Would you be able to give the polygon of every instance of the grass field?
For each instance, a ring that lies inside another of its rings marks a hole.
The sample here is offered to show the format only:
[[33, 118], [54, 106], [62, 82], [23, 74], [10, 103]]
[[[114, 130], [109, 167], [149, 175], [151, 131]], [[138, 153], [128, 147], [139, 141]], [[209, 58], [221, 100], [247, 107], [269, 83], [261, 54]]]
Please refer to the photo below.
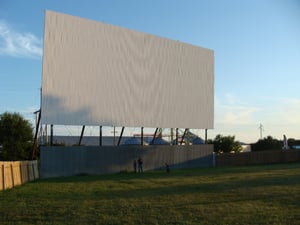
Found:
[[87, 224], [231, 224], [300, 224], [300, 164], [282, 164], [274, 165], [243, 167], [199, 169], [171, 171], [170, 175], [162, 171], [155, 171], [142, 174], [124, 173], [111, 175], [93, 176], [82, 176], [54, 179], [47, 179], [25, 184], [14, 189], [0, 192], [0, 224]]

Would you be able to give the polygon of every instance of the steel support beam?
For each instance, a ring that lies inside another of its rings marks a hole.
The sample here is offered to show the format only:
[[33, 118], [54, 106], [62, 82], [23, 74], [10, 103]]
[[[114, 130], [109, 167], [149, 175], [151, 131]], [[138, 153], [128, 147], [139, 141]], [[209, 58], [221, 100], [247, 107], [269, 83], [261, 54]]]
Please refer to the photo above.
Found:
[[37, 120], [35, 133], [33, 147], [31, 155], [31, 160], [33, 160], [35, 156], [36, 151], [38, 146], [37, 141], [38, 132], [41, 118], [41, 110], [37, 111], [34, 113], [38, 113], [38, 117]]
[[188, 128], [186, 128], [184, 132], [181, 140], [180, 144], [181, 146], [183, 142], [186, 134], [188, 130]]
[[122, 137], [125, 127], [122, 127], [121, 133], [119, 138], [117, 146], [119, 146], [121, 141]]
[[100, 126], [99, 129], [99, 146], [102, 146], [102, 126]]
[[49, 143], [48, 131], [48, 127], [46, 123], [45, 125], [45, 130], [46, 142], [47, 146]]
[[175, 145], [178, 145], [178, 128], [176, 128], [176, 136]]
[[50, 129], [50, 146], [54, 145], [53, 144], [53, 124], [51, 124]]
[[113, 139], [113, 146], [115, 146], [115, 135], [116, 133], [115, 126], [113, 126], [113, 136], [114, 134]]
[[141, 127], [141, 143], [142, 147], [144, 143], [143, 138], [144, 140], [143, 131], [144, 127]]
[[78, 145], [80, 146], [82, 141], [83, 136], [85, 128], [85, 125], [83, 125], [80, 137]]
[[171, 145], [174, 145], [173, 140], [174, 142], [174, 129], [172, 128], [170, 128], [171, 142], [170, 141]]
[[151, 145], [153, 145], [157, 134], [159, 128], [156, 128], [155, 132], [153, 136], [153, 138], [150, 144]]

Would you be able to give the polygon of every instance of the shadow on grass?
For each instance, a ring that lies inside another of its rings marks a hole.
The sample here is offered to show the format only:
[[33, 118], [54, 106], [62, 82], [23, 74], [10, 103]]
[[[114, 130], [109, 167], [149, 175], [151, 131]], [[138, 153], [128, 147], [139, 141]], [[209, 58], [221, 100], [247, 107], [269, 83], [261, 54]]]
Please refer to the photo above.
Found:
[[169, 185], [167, 184], [163, 186], [157, 187], [149, 187], [141, 188], [134, 190], [126, 190], [122, 191], [118, 190], [117, 191], [111, 190], [111, 195], [113, 198], [123, 196], [131, 196], [148, 197], [155, 196], [155, 194], [164, 195], [173, 195], [204, 193], [222, 193], [230, 191], [231, 192], [236, 192], [240, 189], [247, 189], [261, 187], [266, 188], [272, 186], [280, 187], [283, 186], [291, 186], [300, 185], [299, 175], [291, 175], [283, 177], [278, 176], [267, 178], [266, 177], [245, 179], [235, 181], [227, 180], [222, 182], [208, 183], [185, 184], [184, 181], [182, 185]]
[[[62, 192], [61, 195], [65, 197], [75, 195], [87, 199], [100, 199], [104, 198], [108, 200], [129, 199], [137, 199], [163, 197], [168, 197], [178, 195], [217, 194], [222, 193], [226, 193], [233, 196], [237, 195], [241, 190], [244, 191], [249, 189], [265, 190], [269, 187], [275, 187], [279, 189], [296, 187], [300, 185], [300, 175], [298, 171], [290, 173], [284, 173], [285, 168], [294, 171], [294, 169], [299, 169], [299, 164], [287, 164], [283, 165], [261, 166], [252, 167], [226, 168], [224, 173], [224, 170], [219, 168], [207, 169], [194, 169], [173, 171], [169, 174], [162, 171], [152, 171], [141, 174], [129, 173], [123, 173], [111, 175], [91, 176], [80, 176], [41, 180], [37, 183], [58, 183], [65, 184], [70, 183], [78, 188], [69, 192]], [[259, 195], [259, 200], [264, 199], [271, 199], [276, 195], [282, 195], [282, 192], [267, 193], [261, 192], [251, 196], [245, 194], [241, 197], [233, 197], [234, 201], [256, 200]], [[283, 170], [279, 173], [266, 173], [267, 170]], [[299, 206], [299, 203], [295, 201], [295, 205]], [[300, 199], [296, 195], [294, 199]], [[216, 198], [214, 203], [219, 202]], [[247, 177], [249, 170], [251, 174]], [[228, 201], [232, 201], [230, 197]]]
[[116, 174], [98, 175], [92, 175], [82, 174], [75, 176], [68, 177], [50, 178], [38, 180], [38, 182], [45, 183], [57, 183], [80, 182], [80, 183], [84, 182], [107, 181], [135, 180], [138, 179], [144, 180], [147, 179], [155, 179], [176, 178], [195, 177], [218, 176], [222, 176], [228, 174], [247, 174], [262, 171], [266, 172], [269, 171], [282, 170], [287, 169], [291, 170], [295, 169], [299, 169], [300, 163], [290, 163], [288, 164], [278, 164], [262, 165], [234, 167], [228, 167], [206, 168], [180, 169], [172, 170], [172, 167], [170, 173], [166, 173], [163, 169], [151, 171], [147, 171], [143, 173], [121, 172]]

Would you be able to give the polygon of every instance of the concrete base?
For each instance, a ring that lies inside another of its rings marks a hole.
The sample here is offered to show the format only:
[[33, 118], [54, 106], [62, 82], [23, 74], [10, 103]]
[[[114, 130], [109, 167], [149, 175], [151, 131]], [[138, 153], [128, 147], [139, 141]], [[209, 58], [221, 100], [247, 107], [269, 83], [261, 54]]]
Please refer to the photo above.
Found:
[[47, 146], [41, 147], [40, 168], [40, 177], [45, 178], [77, 175], [84, 174], [94, 175], [99, 174], [108, 174], [126, 171], [130, 172], [134, 170], [132, 162], [140, 157], [143, 159], [143, 165], [144, 171], [164, 168], [165, 163], [169, 164], [171, 170], [177, 168], [210, 167], [214, 166], [213, 157], [213, 145], [207, 145], [175, 146], [161, 146], [157, 145], [149, 146], [144, 146], [132, 145], [130, 146], [121, 146], [117, 147], [107, 146], [103, 147], [89, 146], [79, 146], [69, 147], [55, 146], [51, 147]]

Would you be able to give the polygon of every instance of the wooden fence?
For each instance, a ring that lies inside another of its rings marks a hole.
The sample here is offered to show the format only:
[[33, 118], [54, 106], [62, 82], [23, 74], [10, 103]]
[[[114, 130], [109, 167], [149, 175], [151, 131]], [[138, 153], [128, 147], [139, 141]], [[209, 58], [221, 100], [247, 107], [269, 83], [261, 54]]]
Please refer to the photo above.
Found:
[[220, 154], [216, 156], [216, 166], [241, 166], [262, 164], [283, 163], [296, 162], [300, 162], [300, 150], [279, 150], [275, 151], [269, 151], [249, 152], [233, 154], [229, 153], [230, 154]]
[[3, 190], [9, 189], [15, 187], [15, 186], [23, 184], [29, 181], [32, 181], [39, 178], [39, 174], [38, 165], [37, 161], [0, 161], [0, 191]]

